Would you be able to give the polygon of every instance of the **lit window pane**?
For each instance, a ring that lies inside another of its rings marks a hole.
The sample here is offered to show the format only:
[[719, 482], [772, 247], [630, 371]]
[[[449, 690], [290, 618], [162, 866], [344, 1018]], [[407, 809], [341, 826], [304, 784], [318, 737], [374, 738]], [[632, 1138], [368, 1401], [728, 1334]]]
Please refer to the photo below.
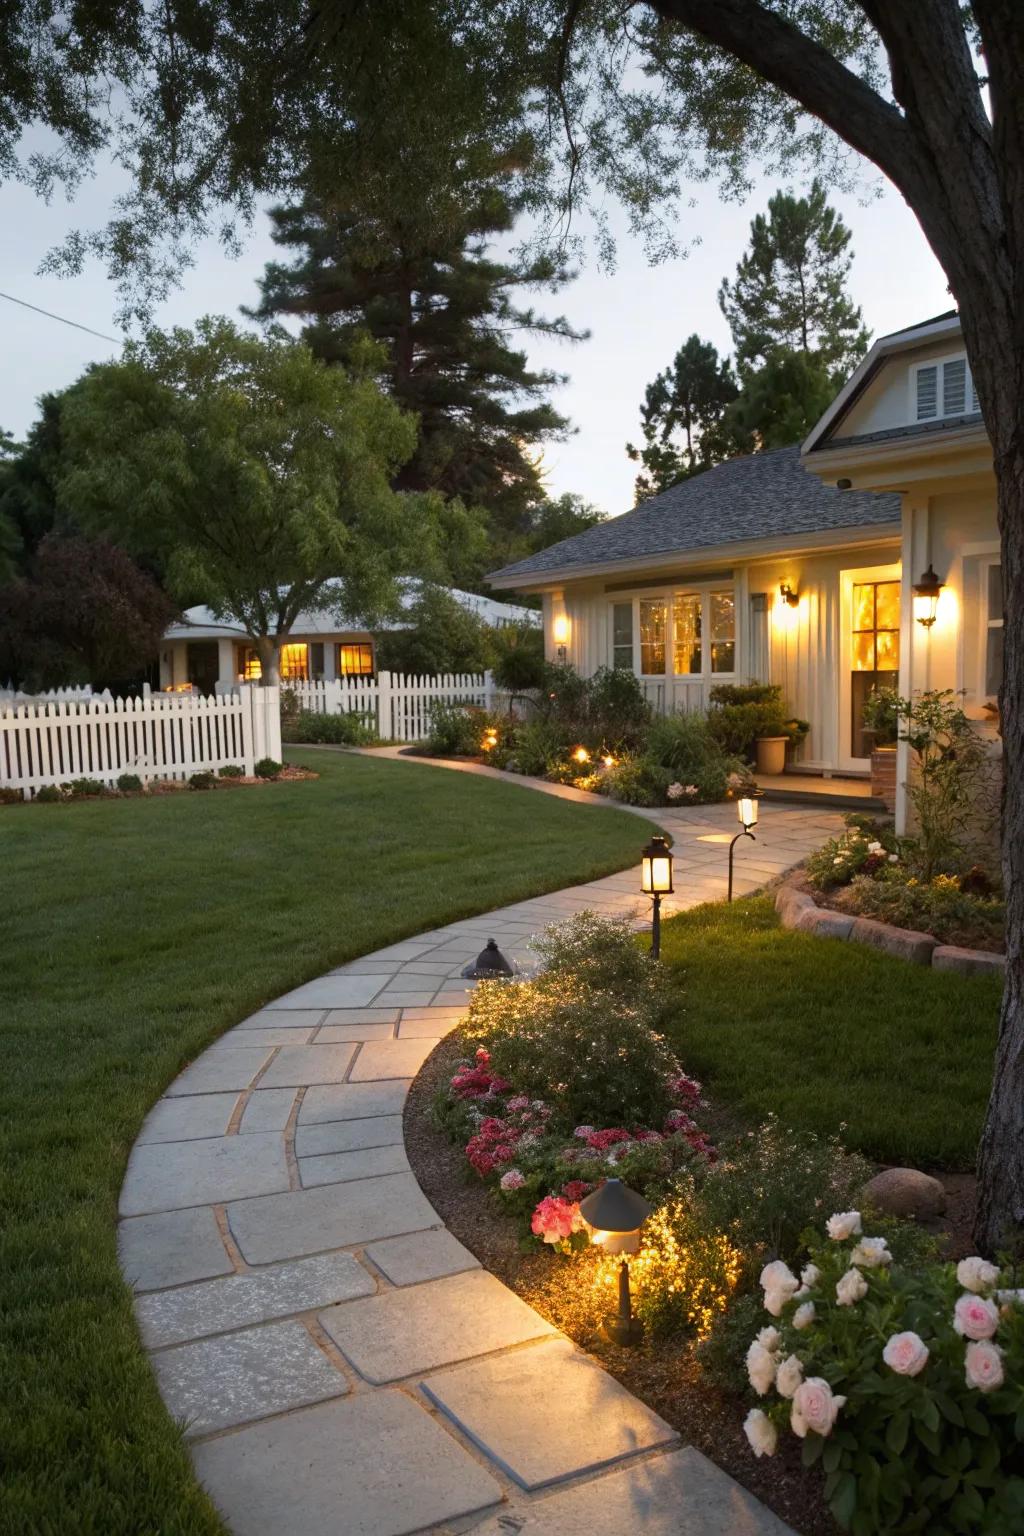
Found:
[[876, 625], [878, 629], [898, 630], [900, 626], [900, 585], [896, 582], [882, 582], [877, 585], [876, 594]]
[[985, 687], [987, 695], [996, 696], [1001, 686], [1003, 675], [1003, 626], [997, 626], [989, 629], [987, 633], [986, 660], [986, 678]]
[[988, 567], [988, 612], [987, 616], [990, 621], [1003, 618], [1003, 598], [1001, 564], [993, 564]]
[[308, 679], [308, 650], [305, 643], [291, 643], [281, 646], [279, 656], [279, 672], [282, 679], [291, 681]]
[[338, 675], [342, 677], [373, 675], [373, 657], [371, 644], [355, 644], [339, 644], [338, 649], [338, 658], [337, 665]]
[[852, 667], [854, 671], [875, 671], [875, 663], [874, 632], [855, 633], [852, 638]]
[[666, 654], [667, 602], [662, 599], [648, 599], [640, 601], [641, 672], [645, 675], [663, 674], [665, 670]]
[[731, 673], [735, 671], [735, 644], [731, 641], [722, 641], [720, 642], [712, 642], [711, 651], [711, 669], [713, 673]]
[[852, 626], [854, 631], [870, 630], [874, 628], [875, 621], [874, 614], [874, 583], [855, 584], [853, 590], [853, 622]]
[[699, 594], [678, 594], [674, 600], [674, 670], [677, 675], [700, 674], [702, 667], [701, 624], [701, 604]]
[[898, 631], [879, 630], [876, 636], [877, 669], [881, 671], [897, 671], [899, 663]]
[[711, 640], [716, 641], [733, 641], [735, 637], [735, 603], [733, 593], [711, 593]]
[[257, 653], [254, 649], [246, 648], [243, 654], [242, 676], [245, 681], [249, 682], [260, 681], [262, 673], [261, 664]]

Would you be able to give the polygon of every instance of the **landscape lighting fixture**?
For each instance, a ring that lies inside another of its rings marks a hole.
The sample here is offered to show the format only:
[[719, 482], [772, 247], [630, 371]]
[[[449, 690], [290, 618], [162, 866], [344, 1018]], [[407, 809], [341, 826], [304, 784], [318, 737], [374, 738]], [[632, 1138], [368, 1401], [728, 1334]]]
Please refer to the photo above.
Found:
[[662, 896], [673, 893], [673, 867], [672, 852], [665, 838], [661, 836], [654, 836], [642, 852], [641, 885], [643, 893], [652, 896], [653, 905], [651, 956], [657, 960], [660, 955], [660, 912]]
[[[610, 1255], [624, 1255], [638, 1252], [640, 1247], [640, 1229], [644, 1220], [651, 1214], [653, 1208], [644, 1198], [615, 1178], [610, 1178], [581, 1201], [579, 1210], [591, 1233], [591, 1241]], [[603, 1323], [602, 1332], [609, 1341], [621, 1346], [637, 1343], [642, 1335], [642, 1326], [632, 1315], [628, 1262], [622, 1257], [618, 1274], [618, 1307], [616, 1315]]]

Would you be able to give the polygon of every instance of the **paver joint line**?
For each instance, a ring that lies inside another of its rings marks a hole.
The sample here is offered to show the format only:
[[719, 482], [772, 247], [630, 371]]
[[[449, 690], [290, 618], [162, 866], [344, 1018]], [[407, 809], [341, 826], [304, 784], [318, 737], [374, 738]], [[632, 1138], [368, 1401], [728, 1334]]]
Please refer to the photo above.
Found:
[[[413, 1076], [432, 1047], [464, 1017], [470, 991], [458, 973], [492, 933], [525, 971], [529, 936], [586, 908], [647, 918], [629, 873], [524, 901], [402, 941], [296, 988], [251, 1015], [184, 1070], [154, 1108], [132, 1152], [121, 1195], [120, 1258], [137, 1303], [161, 1390], [172, 1413], [186, 1420], [196, 1468], [235, 1536], [306, 1536], [335, 1527], [343, 1506], [346, 1536], [392, 1536], [479, 1520], [477, 1535], [621, 1536], [624, 1521], [643, 1536], [786, 1535], [786, 1527], [697, 1451], [680, 1450], [673, 1431], [480, 1265], [440, 1222], [408, 1167], [400, 1118]], [[674, 911], [711, 899], [724, 887], [726, 843], [711, 842], [734, 824], [730, 808], [640, 813], [672, 830], [678, 869]], [[842, 823], [816, 809], [764, 807], [757, 858], [736, 875], [743, 894], [799, 861]], [[602, 1432], [581, 1447], [577, 1406]]]

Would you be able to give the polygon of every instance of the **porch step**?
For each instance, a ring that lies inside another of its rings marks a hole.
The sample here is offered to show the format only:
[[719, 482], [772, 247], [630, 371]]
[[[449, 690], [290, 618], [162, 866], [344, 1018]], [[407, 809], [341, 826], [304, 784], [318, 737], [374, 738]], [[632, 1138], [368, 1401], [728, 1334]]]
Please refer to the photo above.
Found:
[[889, 815], [884, 801], [869, 794], [838, 790], [805, 790], [794, 787], [766, 787], [762, 785], [761, 798], [766, 802], [795, 804], [848, 811], [857, 811], [867, 814], [885, 816]]

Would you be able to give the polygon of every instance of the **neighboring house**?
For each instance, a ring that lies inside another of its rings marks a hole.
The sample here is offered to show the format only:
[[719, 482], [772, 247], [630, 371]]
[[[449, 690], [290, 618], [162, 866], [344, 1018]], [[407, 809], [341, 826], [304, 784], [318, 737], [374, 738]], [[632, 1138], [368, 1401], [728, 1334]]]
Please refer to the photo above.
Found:
[[[160, 655], [160, 685], [163, 690], [208, 692], [243, 681], [257, 681], [260, 676], [260, 664], [252, 638], [231, 619], [218, 619], [208, 607], [187, 609], [182, 621], [171, 626], [166, 632]], [[280, 650], [280, 673], [282, 681], [333, 679], [337, 677], [372, 677], [377, 670], [373, 634], [355, 620], [346, 620], [333, 608], [300, 614]], [[540, 625], [541, 617], [537, 610], [450, 588], [450, 595], [494, 628], [520, 624]], [[403, 609], [411, 608], [418, 595], [417, 582], [405, 582], [401, 600]], [[404, 626], [398, 618], [379, 627], [395, 630]]]
[[[755, 679], [781, 683], [789, 711], [812, 726], [797, 767], [825, 774], [867, 774], [869, 763], [859, 708], [873, 685], [896, 685], [904, 696], [924, 687], [964, 690], [966, 708], [993, 736], [992, 714], [1002, 674], [1002, 609], [995, 484], [990, 445], [978, 410], [955, 312], [879, 339], [804, 445], [734, 460], [682, 483], [627, 513], [491, 575], [493, 587], [542, 594], [547, 655], [568, 660], [588, 675], [603, 665], [631, 667], [658, 709], [703, 707], [715, 682]], [[942, 584], [932, 625], [915, 622], [913, 590], [932, 567]]]

